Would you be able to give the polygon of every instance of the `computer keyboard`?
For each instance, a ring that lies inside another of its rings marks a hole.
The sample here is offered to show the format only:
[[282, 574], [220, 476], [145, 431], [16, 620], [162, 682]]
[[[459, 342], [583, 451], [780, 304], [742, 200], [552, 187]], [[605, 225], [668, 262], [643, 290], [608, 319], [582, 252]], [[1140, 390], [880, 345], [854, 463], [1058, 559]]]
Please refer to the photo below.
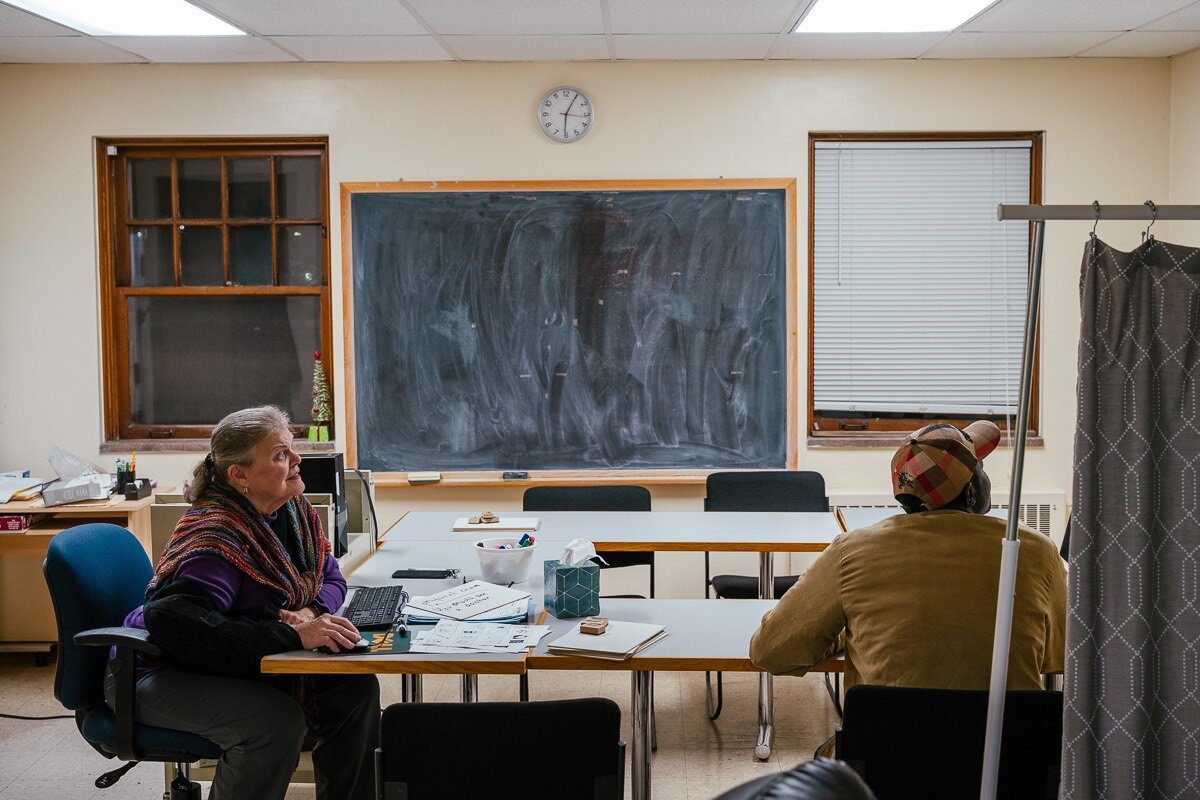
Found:
[[379, 587], [365, 587], [357, 589], [343, 615], [358, 629], [382, 629], [390, 627], [396, 619], [398, 609], [405, 597], [402, 586], [397, 584]]

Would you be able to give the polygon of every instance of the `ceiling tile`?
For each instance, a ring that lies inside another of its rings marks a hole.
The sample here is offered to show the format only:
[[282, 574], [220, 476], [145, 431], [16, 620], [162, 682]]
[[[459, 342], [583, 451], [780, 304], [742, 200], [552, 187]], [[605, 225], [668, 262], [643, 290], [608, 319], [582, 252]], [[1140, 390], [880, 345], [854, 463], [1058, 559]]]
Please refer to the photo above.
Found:
[[231, 23], [255, 33], [266, 35], [419, 35], [428, 33], [413, 16], [397, 0], [340, 0], [333, 2], [326, 0], [256, 0], [250, 3], [243, 0], [200, 0], [196, 4], [211, 10]]
[[1112, 38], [1114, 34], [1110, 32], [1053, 32], [1039, 33], [1017, 32], [958, 32], [951, 35], [924, 54], [924, 58], [966, 59], [979, 58], [1024, 58], [1069, 57]]
[[1117, 36], [1079, 55], [1087, 57], [1166, 57], [1184, 53], [1200, 46], [1200, 32], [1131, 31]]
[[137, 54], [155, 63], [221, 63], [295, 61], [293, 57], [267, 40], [252, 36], [135, 37], [124, 36], [120, 37], [97, 37], [97, 39]]
[[608, 0], [613, 34], [716, 34], [739, 33], [781, 33], [793, 20], [799, 4], [796, 0], [741, 0], [735, 3], [728, 0]]
[[447, 45], [460, 59], [482, 61], [545, 61], [606, 60], [610, 58], [605, 37], [601, 35], [540, 35], [536, 36], [448, 36], [442, 37]]
[[672, 60], [687, 59], [718, 60], [761, 59], [765, 57], [777, 34], [673, 35], [625, 35], [613, 35], [616, 58], [636, 60]]
[[536, 35], [559, 34], [604, 34], [600, 0], [488, 0], [485, 4], [475, 0], [406, 0], [408, 4], [438, 35]]
[[1194, 2], [1193, 4], [1175, 13], [1154, 21], [1142, 27], [1141, 30], [1184, 31], [1193, 31], [1200, 30], [1200, 2]]
[[35, 36], [0, 36], [0, 63], [117, 63], [144, 62], [142, 58], [83, 35], [57, 37]]
[[778, 38], [771, 55], [775, 59], [911, 59], [919, 57], [939, 42], [946, 38], [948, 34], [940, 33], [905, 33], [895, 34], [873, 33], [811, 33], [787, 34]]
[[1189, 5], [1194, 0], [1053, 0], [1002, 0], [961, 29], [972, 31], [1122, 31], [1135, 28]]
[[333, 62], [378, 61], [426, 61], [449, 60], [453, 57], [430, 35], [418, 36], [274, 36], [270, 39], [306, 61]]
[[63, 26], [22, 10], [0, 3], [0, 31], [4, 37], [15, 36], [76, 36], [81, 35], [79, 31]]

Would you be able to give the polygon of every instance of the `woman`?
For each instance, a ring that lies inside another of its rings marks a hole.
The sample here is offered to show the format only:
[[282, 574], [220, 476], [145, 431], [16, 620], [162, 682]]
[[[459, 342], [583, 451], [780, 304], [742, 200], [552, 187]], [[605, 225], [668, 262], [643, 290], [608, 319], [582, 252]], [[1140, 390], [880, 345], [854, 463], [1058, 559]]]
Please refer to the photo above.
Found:
[[[276, 679], [260, 675], [259, 660], [266, 654], [325, 646], [336, 652], [354, 646], [360, 635], [349, 621], [333, 614], [342, 604], [347, 588], [315, 510], [302, 494], [304, 488], [285, 413], [270, 405], [231, 413], [212, 430], [211, 451], [196, 468], [184, 491], [190, 504], [162, 554], [147, 593], [147, 604], [130, 613], [125, 625], [146, 628], [169, 657], [139, 660], [135, 715], [141, 723], [197, 733], [223, 748], [209, 800], [267, 800], [284, 797], [306, 733], [318, 740], [312, 755], [320, 800], [367, 799], [373, 794], [373, 752], [378, 743], [379, 689], [375, 676], [351, 675]], [[114, 684], [111, 677], [104, 686], [109, 704], [113, 703]]]

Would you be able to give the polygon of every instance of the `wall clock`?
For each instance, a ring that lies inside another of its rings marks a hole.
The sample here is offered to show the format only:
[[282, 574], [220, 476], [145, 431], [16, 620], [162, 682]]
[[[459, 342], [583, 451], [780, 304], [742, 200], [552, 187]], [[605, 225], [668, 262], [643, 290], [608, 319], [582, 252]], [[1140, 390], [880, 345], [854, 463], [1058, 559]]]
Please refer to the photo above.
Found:
[[548, 91], [538, 104], [536, 114], [539, 127], [545, 135], [557, 142], [564, 143], [574, 142], [586, 135], [594, 124], [595, 110], [589, 98], [581, 91], [573, 87], [561, 86]]

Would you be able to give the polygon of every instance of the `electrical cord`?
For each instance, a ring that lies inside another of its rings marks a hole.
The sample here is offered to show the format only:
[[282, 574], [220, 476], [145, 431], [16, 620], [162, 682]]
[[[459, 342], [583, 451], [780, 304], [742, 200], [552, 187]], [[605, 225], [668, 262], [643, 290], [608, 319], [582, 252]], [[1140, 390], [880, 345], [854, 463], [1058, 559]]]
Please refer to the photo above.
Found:
[[10, 719], [39, 721], [44, 720], [69, 719], [74, 719], [75, 715], [61, 715], [39, 716], [32, 716], [9, 714], [0, 713], [0, 718]]

